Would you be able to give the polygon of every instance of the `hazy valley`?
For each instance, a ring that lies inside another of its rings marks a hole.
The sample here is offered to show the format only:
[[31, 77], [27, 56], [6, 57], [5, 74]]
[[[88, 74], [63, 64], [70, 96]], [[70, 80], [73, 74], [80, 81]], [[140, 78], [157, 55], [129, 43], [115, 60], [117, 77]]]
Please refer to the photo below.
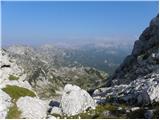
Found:
[[0, 52], [0, 119], [159, 119], [159, 16], [158, 12], [159, 6], [158, 1], [145, 1], [141, 2], [137, 1], [128, 2], [110, 1], [67, 1], [42, 1], [13, 1], [3, 1], [2, 4], [2, 37]]

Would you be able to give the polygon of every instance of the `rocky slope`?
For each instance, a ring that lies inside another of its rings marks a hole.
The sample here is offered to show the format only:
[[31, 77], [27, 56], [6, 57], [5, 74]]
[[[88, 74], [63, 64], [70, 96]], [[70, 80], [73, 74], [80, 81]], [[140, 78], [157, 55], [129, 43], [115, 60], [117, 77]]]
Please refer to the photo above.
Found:
[[[6, 119], [4, 118], [13, 119], [23, 118], [28, 119], [33, 119], [38, 118], [36, 119], [53, 118], [58, 118], [57, 114], [63, 116], [67, 116], [79, 114], [87, 109], [95, 108], [95, 103], [91, 96], [86, 91], [75, 85], [73, 86], [69, 84], [68, 84], [64, 87], [64, 91], [62, 91], [62, 97], [59, 101], [55, 101], [56, 97], [52, 95], [53, 99], [47, 98], [49, 99], [45, 100], [40, 99], [36, 91], [34, 91], [34, 86], [32, 86], [32, 84], [28, 82], [27, 76], [28, 76], [24, 69], [21, 66], [17, 65], [17, 64], [16, 60], [11, 57], [6, 50], [2, 49], [1, 50], [1, 60], [0, 58], [1, 63], [1, 67], [0, 71], [1, 75], [0, 84], [0, 119]], [[23, 54], [25, 52], [19, 51]], [[45, 83], [45, 81], [43, 81], [43, 86]], [[55, 105], [56, 102], [56, 107]]]
[[58, 96], [62, 94], [63, 88], [64, 87], [66, 83], [70, 83], [75, 84], [86, 90], [94, 89], [96, 87], [103, 83], [103, 80], [108, 76], [105, 72], [98, 70], [94, 68], [86, 67], [78, 63], [69, 63], [71, 62], [64, 58], [66, 58], [66, 54], [63, 50], [51, 45], [45, 45], [41, 47], [32, 48], [27, 46], [15, 45], [16, 46], [12, 46], [7, 49], [9, 52], [10, 56], [17, 60], [17, 64], [23, 67], [25, 72], [27, 75], [27, 80], [31, 85], [40, 97], [45, 99], [46, 98], [53, 98], [54, 96]]
[[155, 118], [155, 115], [157, 115], [156, 118], [158, 118], [159, 109], [155, 106], [153, 105], [159, 105], [159, 16], [157, 15], [150, 23], [149, 27], [146, 28], [139, 38], [140, 39], [136, 41], [131, 55], [127, 56], [126, 58], [120, 66], [116, 71], [112, 77], [108, 82], [106, 87], [95, 90], [93, 94], [93, 97], [97, 102], [99, 104], [115, 103], [121, 105], [121, 104], [125, 104], [131, 106], [137, 106], [141, 107], [142, 112], [141, 110], [140, 116], [143, 118], [147, 118], [144, 114], [148, 111], [152, 111], [152, 116], [151, 114], [149, 118]]
[[139, 77], [144, 76], [159, 69], [159, 15], [157, 15], [150, 23], [149, 27], [146, 28], [140, 36], [139, 38], [140, 39], [135, 42], [134, 47], [132, 51], [132, 54], [126, 57], [126, 58], [123, 62], [115, 72], [113, 76], [110, 84], [116, 84], [129, 83], [129, 82], [134, 80]]
[[[0, 117], [1, 119], [8, 118], [8, 119], [13, 118], [23, 118], [23, 112], [25, 111], [20, 111], [19, 108], [19, 104], [16, 103], [19, 98], [26, 96], [34, 97], [32, 98], [35, 99], [39, 100], [39, 99], [32, 87], [26, 80], [26, 73], [24, 73], [24, 69], [16, 64], [16, 60], [11, 58], [7, 52], [3, 49], [0, 50], [1, 54], [0, 64], [1, 66], [0, 73], [1, 77], [0, 82], [0, 103]], [[30, 112], [31, 113], [26, 115], [34, 116], [32, 114], [34, 113]], [[35, 118], [44, 118], [42, 117], [36, 116]], [[39, 110], [40, 114], [41, 114], [42, 110]], [[22, 103], [25, 104], [25, 103], [26, 102]], [[30, 103], [32, 103], [31, 101]]]
[[100, 88], [95, 91], [94, 90], [93, 96], [97, 101], [99, 103], [111, 102], [115, 102], [126, 103], [130, 105], [135, 105], [142, 106], [151, 104], [155, 102], [159, 102], [159, 75], [158, 71], [155, 71], [145, 76], [137, 78], [137, 79], [131, 82], [129, 83], [131, 84], [126, 84], [116, 85], [112, 87], [102, 88]]

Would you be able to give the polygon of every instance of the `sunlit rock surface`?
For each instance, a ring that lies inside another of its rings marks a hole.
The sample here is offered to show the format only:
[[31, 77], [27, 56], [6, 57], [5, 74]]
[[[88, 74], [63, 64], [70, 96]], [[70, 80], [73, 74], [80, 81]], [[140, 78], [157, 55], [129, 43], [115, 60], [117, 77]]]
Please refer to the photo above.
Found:
[[62, 112], [68, 115], [75, 115], [82, 112], [87, 109], [91, 108], [94, 109], [96, 105], [93, 99], [92, 98], [86, 91], [75, 85], [67, 84], [64, 89], [64, 92], [63, 93], [61, 102]]
[[5, 119], [7, 115], [8, 109], [11, 105], [11, 99], [9, 95], [4, 92], [0, 89], [0, 119]]
[[22, 97], [16, 102], [17, 106], [22, 113], [21, 114], [21, 118], [30, 119], [39, 119], [46, 118], [47, 114], [47, 109], [48, 103], [45, 103], [47, 102], [41, 100], [37, 98], [34, 98], [26, 96], [27, 97]]

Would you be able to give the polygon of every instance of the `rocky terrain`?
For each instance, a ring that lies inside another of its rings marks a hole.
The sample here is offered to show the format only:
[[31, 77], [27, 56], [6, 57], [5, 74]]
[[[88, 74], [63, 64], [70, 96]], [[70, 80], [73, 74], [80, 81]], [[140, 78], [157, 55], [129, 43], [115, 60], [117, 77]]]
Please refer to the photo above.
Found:
[[108, 76], [106, 73], [91, 67], [84, 66], [78, 62], [71, 62], [67, 60], [65, 52], [61, 49], [51, 46], [44, 46], [41, 48], [32, 48], [28, 46], [13, 46], [6, 49], [0, 49], [1, 55], [0, 62], [1, 67], [0, 72], [1, 79], [0, 80], [0, 118], [3, 119], [7, 118], [24, 119], [54, 119], [67, 118], [71, 119], [74, 118], [78, 119], [83, 118], [93, 119], [98, 118], [104, 119], [115, 118], [159, 118], [159, 41], [159, 16], [156, 16], [150, 23], [149, 27], [147, 27], [135, 43], [132, 53], [127, 57], [111, 77], [107, 80], [105, 80]]
[[[108, 87], [100, 88], [94, 91], [93, 96], [96, 100], [97, 102], [101, 104], [112, 103], [126, 104], [131, 106], [135, 106], [142, 107], [138, 109], [145, 111], [141, 113], [141, 117], [144, 118], [146, 117], [144, 115], [146, 111], [152, 111], [150, 118], [153, 118], [154, 114], [157, 114], [159, 111], [158, 107], [159, 105], [159, 15], [157, 15], [150, 23], [149, 27], [146, 28], [143, 32], [139, 38], [140, 39], [136, 41], [131, 55], [127, 56], [126, 58], [120, 66], [115, 72], [106, 85]], [[155, 103], [157, 106], [156, 108], [154, 105]]]
[[159, 69], [159, 21], [158, 17], [160, 16], [158, 16], [151, 20], [149, 27], [146, 28], [140, 36], [139, 38], [140, 39], [135, 42], [134, 47], [132, 51], [132, 54], [126, 57], [126, 58], [116, 71], [112, 77], [111, 84], [120, 84], [129, 82], [139, 77], [144, 76]]
[[61, 94], [66, 83], [71, 83], [79, 86], [84, 89], [89, 91], [91, 89], [95, 88], [99, 86], [103, 83], [104, 79], [108, 77], [108, 74], [100, 70], [94, 69], [96, 68], [86, 67], [77, 62], [71, 62], [65, 58], [67, 53], [61, 49], [51, 45], [45, 45], [41, 47], [37, 47], [35, 48], [27, 46], [17, 45], [8, 48], [7, 50], [9, 54], [12, 58], [16, 59], [16, 63], [24, 68], [24, 71], [27, 75], [27, 80], [37, 93], [39, 97], [44, 98], [53, 98], [56, 96], [62, 95]]
[[[40, 118], [38, 119], [45, 118], [54, 118], [58, 116], [54, 114], [59, 114], [63, 116], [68, 116], [77, 114], [91, 107], [91, 108], [95, 108], [96, 104], [95, 102], [89, 94], [88, 92], [75, 85], [73, 86], [69, 84], [66, 83], [62, 84], [66, 87], [59, 92], [59, 96], [58, 98], [55, 94], [47, 98], [46, 95], [44, 100], [44, 97], [40, 94], [38, 93], [43, 92], [53, 92], [48, 90], [44, 91], [45, 86], [49, 87], [49, 85], [54, 85], [51, 89], [55, 90], [55, 86], [59, 87], [57, 83], [47, 83], [47, 78], [41, 80], [41, 87], [37, 85], [38, 83], [35, 78], [35, 83], [34, 85], [27, 77], [31, 78], [29, 73], [25, 67], [25, 66], [21, 65], [20, 65], [22, 61], [17, 61], [14, 56], [7, 51], [3, 49], [1, 49], [1, 67], [0, 74], [1, 72], [0, 91], [1, 95], [0, 102], [0, 118], [9, 118], [7, 119], [16, 118], [23, 118], [27, 119]], [[97, 76], [101, 76], [102, 77], [95, 69], [87, 68], [80, 67], [80, 68], [73, 67], [71, 68], [61, 68], [61, 71], [55, 73], [58, 75], [64, 76], [64, 81], [61, 82], [65, 82], [65, 77], [70, 76], [68, 77], [73, 77], [75, 74], [83, 76], [87, 74], [89, 74], [94, 75], [94, 71]], [[34, 66], [33, 68], [34, 70], [38, 61], [34, 63], [36, 64], [27, 64], [29, 66], [26, 66], [32, 68], [32, 65]], [[25, 55], [21, 48], [19, 52], [17, 48], [16, 52], [21, 55]], [[45, 73], [43, 75], [39, 75], [37, 76], [38, 78], [45, 77], [44, 75], [48, 75], [43, 71], [44, 67], [41, 71]], [[69, 75], [68, 75], [71, 70], [73, 76]], [[86, 76], [85, 82], [87, 83], [87, 78], [90, 75]], [[29, 57], [28, 62], [32, 62]], [[24, 59], [20, 59], [26, 62], [28, 61]], [[74, 105], [75, 109], [72, 109]], [[79, 101], [81, 101], [80, 104], [79, 103], [78, 105]], [[33, 86], [36, 84], [37, 86]], [[34, 78], [33, 76], [32, 79], [34, 79]], [[65, 72], [65, 74], [62, 73]], [[70, 83], [70, 81], [67, 82]], [[38, 89], [35, 88], [38, 87]]]

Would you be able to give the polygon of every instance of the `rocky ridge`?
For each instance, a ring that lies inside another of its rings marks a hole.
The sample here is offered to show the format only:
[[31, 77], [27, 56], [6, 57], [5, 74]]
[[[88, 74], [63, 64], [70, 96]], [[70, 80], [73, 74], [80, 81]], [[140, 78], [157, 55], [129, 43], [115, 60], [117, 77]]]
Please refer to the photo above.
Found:
[[126, 57], [122, 64], [117, 69], [113, 75], [112, 78], [108, 84], [111, 85], [127, 83], [129, 83], [139, 77], [144, 76], [159, 69], [159, 15], [156, 16], [156, 17], [151, 20], [149, 27], [146, 28], [140, 36], [139, 38], [140, 39], [135, 42], [134, 47], [132, 51], [132, 54]]
[[[4, 119], [5, 118], [12, 118], [12, 115], [15, 114], [21, 113], [18, 110], [16, 103], [17, 99], [26, 95], [27, 96], [35, 96], [35, 99], [38, 99], [38, 95], [37, 97], [36, 94], [33, 90], [30, 84], [25, 80], [26, 76], [22, 67], [18, 66], [15, 61], [15, 59], [11, 59], [11, 58], [7, 52], [3, 49], [0, 50], [2, 51], [0, 51], [2, 55], [0, 60], [1, 62], [1, 67], [0, 71], [1, 75], [0, 88], [1, 93], [0, 94], [1, 95], [0, 100], [0, 109], [1, 107], [0, 114], [0, 118]], [[22, 118], [22, 116], [17, 116], [18, 118]], [[11, 112], [14, 110], [15, 113], [13, 113]], [[17, 113], [16, 112], [17, 110]]]
[[102, 71], [93, 68], [87, 67], [85, 67], [77, 63], [69, 63], [64, 57], [66, 53], [60, 49], [57, 48], [57, 47], [45, 45], [45, 46], [38, 48], [34, 48], [26, 46], [17, 45], [13, 46], [12, 46], [7, 49], [8, 52], [12, 58], [16, 59], [16, 62], [18, 65], [23, 67], [24, 71], [27, 75], [26, 79], [34, 89], [41, 98], [53, 98], [53, 96], [56, 96], [61, 95], [64, 87], [67, 83], [75, 84], [86, 90], [88, 90], [92, 89], [97, 85], [103, 84], [103, 80], [108, 76], [108, 74]]
[[[38, 97], [36, 92], [27, 80], [26, 77], [27, 76], [22, 67], [21, 67], [16, 64], [16, 60], [10, 57], [8, 53], [3, 49], [0, 51], [2, 52], [1, 63], [1, 69], [0, 71], [2, 76], [0, 89], [0, 118], [4, 119], [7, 118], [9, 119], [14, 118], [18, 118], [33, 119], [56, 118], [54, 115], [56, 114], [64, 116], [65, 115], [69, 116], [72, 115], [79, 114], [79, 113], [84, 111], [87, 109], [95, 108], [95, 103], [91, 96], [84, 90], [75, 85], [68, 84], [64, 87], [64, 91], [62, 93], [62, 97], [60, 102], [52, 99], [43, 100]], [[56, 101], [56, 106], [55, 104]]]
[[[108, 81], [106, 87], [100, 88], [95, 90], [93, 94], [93, 98], [95, 99], [98, 104], [105, 104], [109, 103], [118, 104], [125, 104], [131, 106], [137, 106], [141, 107], [141, 112], [142, 118], [143, 118], [147, 117], [145, 116], [144, 115], [146, 111], [158, 111], [155, 113], [152, 112], [152, 117], [148, 117], [153, 119], [153, 115], [158, 113], [159, 109], [154, 106], [154, 104], [159, 105], [159, 15], [157, 15], [150, 23], [149, 27], [146, 28], [141, 35], [140, 34], [139, 40], [136, 41], [131, 55], [127, 56], [126, 58], [113, 75]], [[153, 106], [155, 107], [150, 107]]]

